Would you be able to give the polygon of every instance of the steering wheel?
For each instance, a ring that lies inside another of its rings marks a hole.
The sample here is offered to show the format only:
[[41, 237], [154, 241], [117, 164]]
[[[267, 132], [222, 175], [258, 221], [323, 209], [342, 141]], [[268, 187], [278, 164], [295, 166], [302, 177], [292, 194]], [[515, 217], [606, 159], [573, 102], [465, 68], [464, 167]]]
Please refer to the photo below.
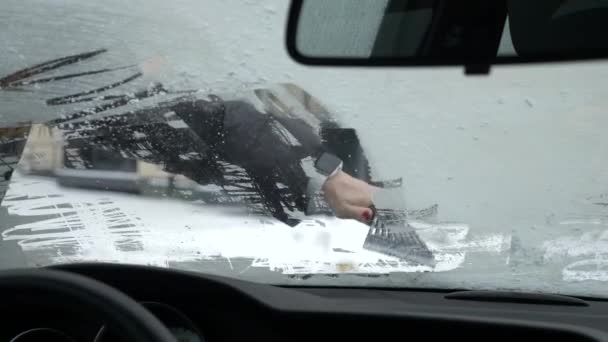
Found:
[[54, 300], [60, 300], [67, 306], [89, 310], [103, 319], [107, 325], [119, 331], [123, 334], [126, 341], [143, 342], [178, 342], [163, 324], [144, 307], [120, 291], [95, 280], [82, 276], [62, 271], [38, 269], [29, 269], [27, 270], [13, 270], [0, 272], [0, 292], [5, 295], [13, 293], [29, 293], [52, 296]]

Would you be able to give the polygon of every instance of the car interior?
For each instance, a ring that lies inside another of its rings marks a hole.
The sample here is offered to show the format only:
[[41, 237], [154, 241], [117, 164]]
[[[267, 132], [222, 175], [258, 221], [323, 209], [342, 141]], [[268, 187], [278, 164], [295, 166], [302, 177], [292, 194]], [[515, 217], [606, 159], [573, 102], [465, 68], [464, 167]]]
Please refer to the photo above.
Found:
[[[94, 342], [119, 341], [156, 342], [189, 341], [321, 341], [475, 340], [496, 341], [608, 341], [608, 299], [540, 293], [493, 290], [353, 287], [283, 286], [257, 283], [233, 278], [151, 266], [97, 263], [77, 263], [38, 268], [12, 269], [0, 271], [3, 319], [0, 329], [0, 341]], [[308, 45], [302, 43], [307, 19], [300, 18], [317, 0], [293, 0], [286, 29], [285, 47], [293, 59], [307, 66], [370, 67], [380, 72], [382, 67], [433, 68], [444, 66], [463, 67], [467, 77], [491, 77], [492, 66], [501, 64], [546, 63], [608, 58], [608, 43], [605, 38], [606, 9], [595, 5], [558, 16], [551, 13], [565, 1], [557, 0], [525, 0], [477, 1], [445, 0], [390, 1], [366, 54], [324, 53], [319, 46], [306, 50]], [[507, 23], [510, 29], [517, 56], [497, 56], [497, 50]]]
[[2, 290], [8, 294], [4, 307], [11, 309], [2, 330], [2, 339], [7, 340], [38, 327], [51, 327], [72, 337], [63, 339], [47, 333], [28, 338], [22, 337], [17, 341], [171, 341], [172, 333], [181, 341], [235, 341], [250, 340], [279, 341], [290, 340], [295, 341], [374, 340], [392, 338], [447, 338], [504, 341], [514, 340], [605, 341], [608, 303], [602, 300], [574, 298], [565, 296], [486, 291], [434, 291], [413, 289], [280, 287], [215, 276], [142, 266], [99, 264], [78, 264], [52, 267], [46, 270], [14, 271], [3, 273]]

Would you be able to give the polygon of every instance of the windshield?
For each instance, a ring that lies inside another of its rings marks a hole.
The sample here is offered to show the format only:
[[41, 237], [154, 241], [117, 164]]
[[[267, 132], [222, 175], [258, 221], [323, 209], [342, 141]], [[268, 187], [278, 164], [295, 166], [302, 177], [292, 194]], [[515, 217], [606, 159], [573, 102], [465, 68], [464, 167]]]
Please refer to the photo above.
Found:
[[[436, 288], [506, 289], [607, 297], [608, 183], [607, 94], [608, 64], [601, 62], [494, 68], [489, 77], [465, 77], [461, 68], [360, 69], [305, 67], [290, 60], [284, 46], [284, 31], [289, 1], [161, 1], [3, 0], [0, 6], [0, 144], [3, 198], [0, 208], [0, 268], [31, 267], [73, 262], [114, 262], [178, 268], [275, 284]], [[350, 189], [365, 188], [370, 185], [370, 206], [343, 200]], [[376, 31], [378, 11], [360, 15]], [[514, 49], [507, 29], [500, 49]]]

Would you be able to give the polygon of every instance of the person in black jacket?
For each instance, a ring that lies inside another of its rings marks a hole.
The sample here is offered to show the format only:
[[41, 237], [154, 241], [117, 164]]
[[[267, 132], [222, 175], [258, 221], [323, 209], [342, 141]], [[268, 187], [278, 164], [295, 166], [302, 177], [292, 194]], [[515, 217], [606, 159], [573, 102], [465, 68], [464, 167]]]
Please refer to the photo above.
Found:
[[[242, 168], [260, 196], [264, 209], [283, 222], [291, 222], [289, 211], [307, 212], [310, 203], [317, 193], [323, 193], [326, 201], [338, 217], [368, 222], [372, 217], [372, 195], [374, 188], [366, 182], [353, 177], [343, 170], [341, 159], [327, 151], [318, 133], [302, 120], [294, 118], [280, 118], [258, 111], [250, 103], [242, 101], [226, 101], [211, 95], [209, 101], [187, 97], [126, 114], [90, 121], [86, 125], [95, 129], [84, 129], [77, 124], [64, 125], [64, 129], [75, 129], [81, 137], [86, 131], [95, 131], [92, 136], [77, 144], [85, 149], [93, 147], [116, 150], [133, 157], [164, 165], [166, 172], [181, 174], [200, 184], [215, 184], [223, 186], [228, 185], [226, 170], [221, 167], [227, 163]], [[149, 122], [152, 117], [181, 119], [189, 129], [179, 130], [168, 125]], [[312, 170], [306, 171], [302, 164], [306, 158], [313, 161]], [[154, 152], [143, 155], [139, 152], [143, 147]], [[287, 135], [294, 136], [298, 143], [289, 143]], [[197, 158], [184, 158], [187, 153], [196, 154]], [[116, 167], [110, 163], [108, 168]], [[73, 140], [71, 146], [77, 145]]]
[[[365, 222], [369, 221], [373, 214], [371, 209], [373, 189], [368, 183], [353, 177], [341, 170], [341, 163], [337, 158], [326, 151], [318, 134], [301, 119], [284, 118], [278, 123], [285, 127], [298, 140], [299, 146], [295, 148], [286, 143], [276, 131], [276, 118], [258, 111], [250, 103], [239, 101], [223, 101], [216, 97], [216, 101], [206, 101], [202, 100], [180, 103], [169, 107], [196, 132], [199, 137], [215, 149], [221, 157], [250, 171], [251, 175], [261, 184], [271, 184], [278, 181], [287, 184], [299, 199], [307, 200], [310, 195], [305, 190], [312, 175], [303, 176], [298, 166], [303, 158], [311, 157], [315, 160], [316, 171], [320, 175], [322, 188], [325, 198], [338, 217], [356, 219]], [[329, 160], [323, 165], [319, 165], [319, 160]], [[307, 204], [303, 201], [297, 205], [302, 207]]]

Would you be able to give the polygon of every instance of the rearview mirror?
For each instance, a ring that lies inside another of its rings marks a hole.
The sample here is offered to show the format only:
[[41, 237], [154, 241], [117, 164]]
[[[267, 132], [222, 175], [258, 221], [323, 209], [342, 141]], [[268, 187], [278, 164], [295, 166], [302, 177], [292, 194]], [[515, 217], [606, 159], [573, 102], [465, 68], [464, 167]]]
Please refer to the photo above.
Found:
[[470, 73], [487, 73], [491, 64], [567, 61], [603, 58], [608, 57], [608, 0], [373, 0], [293, 0], [288, 23], [287, 45], [290, 55], [298, 62], [310, 65], [373, 66], [464, 65]]

